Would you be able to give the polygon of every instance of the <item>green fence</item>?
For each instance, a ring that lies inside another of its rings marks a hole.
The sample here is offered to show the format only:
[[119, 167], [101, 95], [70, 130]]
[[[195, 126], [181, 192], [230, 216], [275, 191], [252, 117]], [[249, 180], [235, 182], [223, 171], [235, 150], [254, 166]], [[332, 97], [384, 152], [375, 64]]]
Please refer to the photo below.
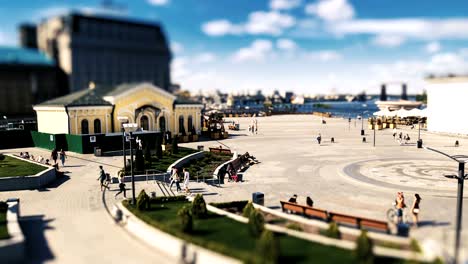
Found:
[[33, 141], [29, 130], [21, 130], [17, 129], [19, 130], [8, 130], [0, 131], [0, 149], [21, 148], [29, 147], [33, 147], [34, 146], [34, 142]]

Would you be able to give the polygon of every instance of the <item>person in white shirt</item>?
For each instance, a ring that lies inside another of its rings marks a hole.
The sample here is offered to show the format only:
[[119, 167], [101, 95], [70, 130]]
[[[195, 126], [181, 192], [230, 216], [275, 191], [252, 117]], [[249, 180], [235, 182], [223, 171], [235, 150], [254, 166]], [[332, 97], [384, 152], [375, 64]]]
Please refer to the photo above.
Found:
[[186, 168], [183, 168], [184, 178], [184, 189], [186, 193], [190, 193], [189, 188], [188, 189], [190, 175], [188, 171], [187, 172]]

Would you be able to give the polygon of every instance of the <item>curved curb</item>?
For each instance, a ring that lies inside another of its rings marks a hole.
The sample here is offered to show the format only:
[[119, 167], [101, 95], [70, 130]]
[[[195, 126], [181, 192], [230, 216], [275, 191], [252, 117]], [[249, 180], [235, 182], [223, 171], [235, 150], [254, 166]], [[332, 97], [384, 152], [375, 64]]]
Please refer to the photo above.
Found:
[[21, 229], [19, 225], [18, 218], [20, 214], [20, 206], [18, 197], [13, 199], [7, 199], [8, 206], [7, 215], [7, 228], [10, 238], [5, 240], [0, 240], [0, 258], [3, 263], [22, 263], [25, 258], [25, 239]]
[[122, 213], [122, 221], [120, 222], [123, 228], [133, 235], [141, 240], [153, 248], [165, 253], [169, 256], [182, 261], [181, 263], [213, 263], [240, 264], [241, 261], [204, 248], [185, 241], [162, 231], [148, 224], [141, 220], [124, 207], [120, 201], [116, 206]]
[[174, 167], [179, 167], [184, 165], [190, 161], [194, 159], [198, 159], [204, 156], [204, 151], [198, 151], [200, 152], [193, 153], [179, 159], [170, 165], [167, 169], [166, 173], [170, 174], [171, 172], [171, 168]]

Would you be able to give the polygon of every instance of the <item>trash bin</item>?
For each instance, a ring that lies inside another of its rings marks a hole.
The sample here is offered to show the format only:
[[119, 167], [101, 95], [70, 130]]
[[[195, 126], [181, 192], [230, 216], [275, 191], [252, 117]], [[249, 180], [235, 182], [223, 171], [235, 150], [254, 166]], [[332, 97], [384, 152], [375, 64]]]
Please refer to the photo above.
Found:
[[256, 193], [252, 193], [252, 202], [260, 205], [264, 205], [264, 194], [259, 192], [254, 192]]
[[366, 137], [363, 137], [362, 140], [362, 142], [366, 142]]
[[361, 136], [364, 136], [365, 134], [365, 133], [364, 129], [361, 129]]
[[97, 156], [102, 156], [102, 151], [99, 147], [95, 147], [94, 150], [94, 155]]
[[197, 147], [198, 151], [204, 151], [204, 146], [202, 145], [198, 145]]
[[422, 148], [423, 141], [421, 140], [423, 139], [419, 139], [417, 142], [417, 148]]
[[397, 234], [398, 236], [407, 237], [409, 236], [409, 231], [410, 227], [409, 224], [401, 223], [397, 225]]

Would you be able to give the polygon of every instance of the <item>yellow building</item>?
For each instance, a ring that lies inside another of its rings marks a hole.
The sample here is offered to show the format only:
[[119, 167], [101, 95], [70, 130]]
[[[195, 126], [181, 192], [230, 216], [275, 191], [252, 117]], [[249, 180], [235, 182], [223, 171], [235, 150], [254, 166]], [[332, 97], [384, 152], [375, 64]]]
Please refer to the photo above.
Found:
[[33, 109], [37, 112], [38, 131], [51, 134], [76, 134], [74, 135], [120, 132], [122, 128], [122, 122], [137, 123], [140, 130], [164, 132], [169, 131], [175, 135], [200, 133], [202, 104], [178, 98], [170, 93], [149, 83], [139, 83], [135, 84], [124, 84], [114, 87], [103, 87], [92, 84], [86, 89], [36, 105]]

